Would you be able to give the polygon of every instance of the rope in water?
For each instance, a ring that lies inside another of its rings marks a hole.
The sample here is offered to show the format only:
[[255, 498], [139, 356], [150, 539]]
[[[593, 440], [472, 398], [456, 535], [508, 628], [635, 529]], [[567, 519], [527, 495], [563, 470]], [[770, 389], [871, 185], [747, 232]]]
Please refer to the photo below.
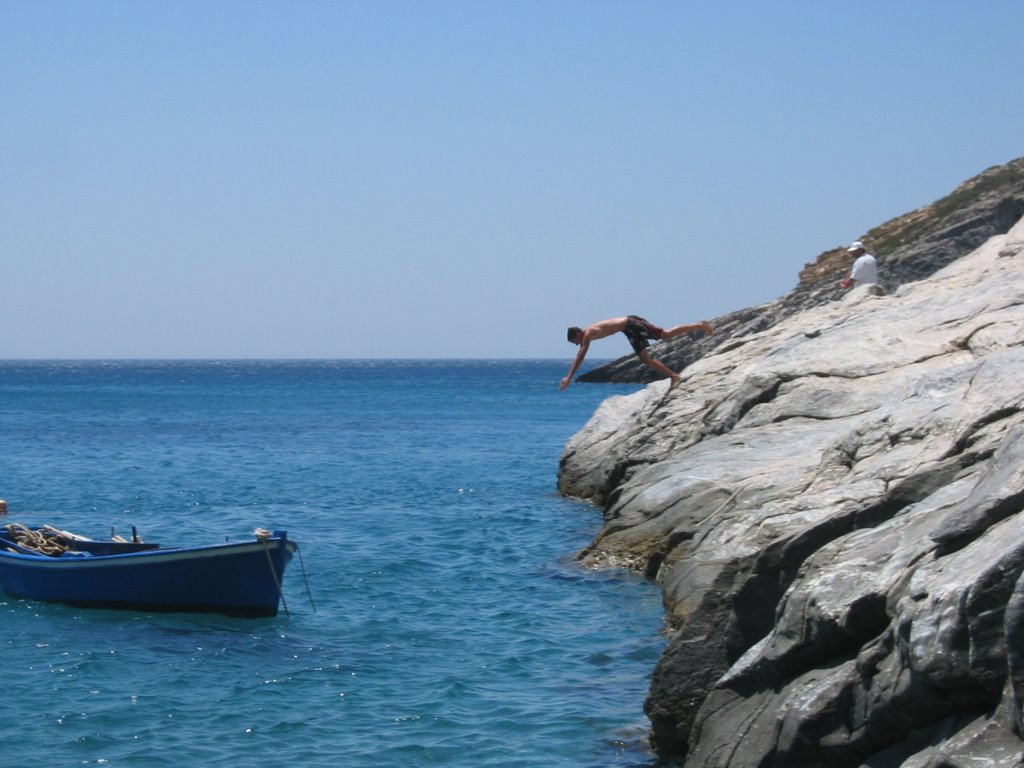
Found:
[[254, 532], [256, 536], [263, 544], [269, 567], [277, 589], [278, 596], [284, 608], [286, 616], [290, 618], [290, 613], [283, 592], [282, 584], [274, 566], [273, 560], [271, 554], [268, 539], [272, 537], [272, 532], [258, 527]]
[[296, 543], [296, 550], [299, 556], [299, 560], [307, 594], [314, 613], [317, 611], [311, 592], [302, 554], [301, 547]]
[[[266, 540], [273, 536], [272, 532], [258, 527], [254, 532], [258, 540], [263, 541], [269, 565], [277, 587], [279, 596], [286, 614], [290, 619], [290, 614], [283, 593], [283, 589], [279, 578], [271, 558], [269, 547]], [[313, 611], [316, 612], [316, 607], [311, 592], [302, 554], [301, 548], [296, 542], [295, 547], [298, 554], [306, 590]]]

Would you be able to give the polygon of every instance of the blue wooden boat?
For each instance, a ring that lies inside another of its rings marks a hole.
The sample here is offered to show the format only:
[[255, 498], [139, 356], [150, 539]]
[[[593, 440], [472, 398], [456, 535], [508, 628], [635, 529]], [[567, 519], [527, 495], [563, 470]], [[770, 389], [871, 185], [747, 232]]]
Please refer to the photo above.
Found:
[[243, 542], [194, 547], [167, 547], [139, 541], [133, 534], [133, 541], [94, 541], [48, 526], [32, 529], [16, 525], [0, 526], [0, 589], [10, 597], [87, 607], [166, 612], [213, 612], [234, 616], [259, 617], [276, 615], [282, 598], [282, 583], [286, 567], [298, 546], [284, 531], [256, 531], [254, 539]]

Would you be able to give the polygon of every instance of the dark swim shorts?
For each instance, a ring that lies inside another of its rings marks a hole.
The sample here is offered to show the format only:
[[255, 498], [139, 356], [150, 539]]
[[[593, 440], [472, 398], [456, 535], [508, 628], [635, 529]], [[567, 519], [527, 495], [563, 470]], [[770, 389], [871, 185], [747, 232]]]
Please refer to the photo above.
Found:
[[629, 315], [623, 332], [628, 339], [634, 351], [638, 354], [648, 347], [650, 339], [659, 340], [664, 333], [663, 329], [650, 323], [639, 316]]

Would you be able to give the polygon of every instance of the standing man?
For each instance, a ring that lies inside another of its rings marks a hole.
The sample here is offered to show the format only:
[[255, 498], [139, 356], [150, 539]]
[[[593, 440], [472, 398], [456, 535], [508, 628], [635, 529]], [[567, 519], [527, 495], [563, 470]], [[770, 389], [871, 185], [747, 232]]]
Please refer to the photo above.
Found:
[[861, 285], [878, 283], [878, 273], [875, 257], [867, 253], [863, 242], [855, 240], [847, 250], [855, 259], [851, 272], [840, 284], [842, 288], [847, 289]]
[[584, 329], [574, 326], [569, 328], [567, 334], [568, 341], [580, 347], [566, 377], [562, 379], [560, 388], [563, 392], [570, 384], [574, 375], [583, 361], [588, 351], [590, 342], [620, 332], [625, 334], [638, 358], [649, 367], [672, 379], [673, 385], [681, 381], [681, 377], [666, 366], [651, 356], [648, 350], [650, 340], [670, 339], [687, 332], [699, 330], [712, 335], [715, 329], [705, 320], [691, 325], [678, 325], [666, 330], [652, 324], [646, 320], [635, 315], [609, 319], [597, 322]]

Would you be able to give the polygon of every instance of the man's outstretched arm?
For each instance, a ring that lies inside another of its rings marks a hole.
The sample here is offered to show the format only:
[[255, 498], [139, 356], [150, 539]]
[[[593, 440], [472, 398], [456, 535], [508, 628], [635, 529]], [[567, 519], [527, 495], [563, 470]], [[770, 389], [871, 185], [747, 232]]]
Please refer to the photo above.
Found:
[[560, 391], [564, 391], [570, 384], [576, 372], [582, 363], [589, 349], [589, 340], [585, 336], [580, 345], [579, 349], [566, 377], [562, 379], [560, 386]]

